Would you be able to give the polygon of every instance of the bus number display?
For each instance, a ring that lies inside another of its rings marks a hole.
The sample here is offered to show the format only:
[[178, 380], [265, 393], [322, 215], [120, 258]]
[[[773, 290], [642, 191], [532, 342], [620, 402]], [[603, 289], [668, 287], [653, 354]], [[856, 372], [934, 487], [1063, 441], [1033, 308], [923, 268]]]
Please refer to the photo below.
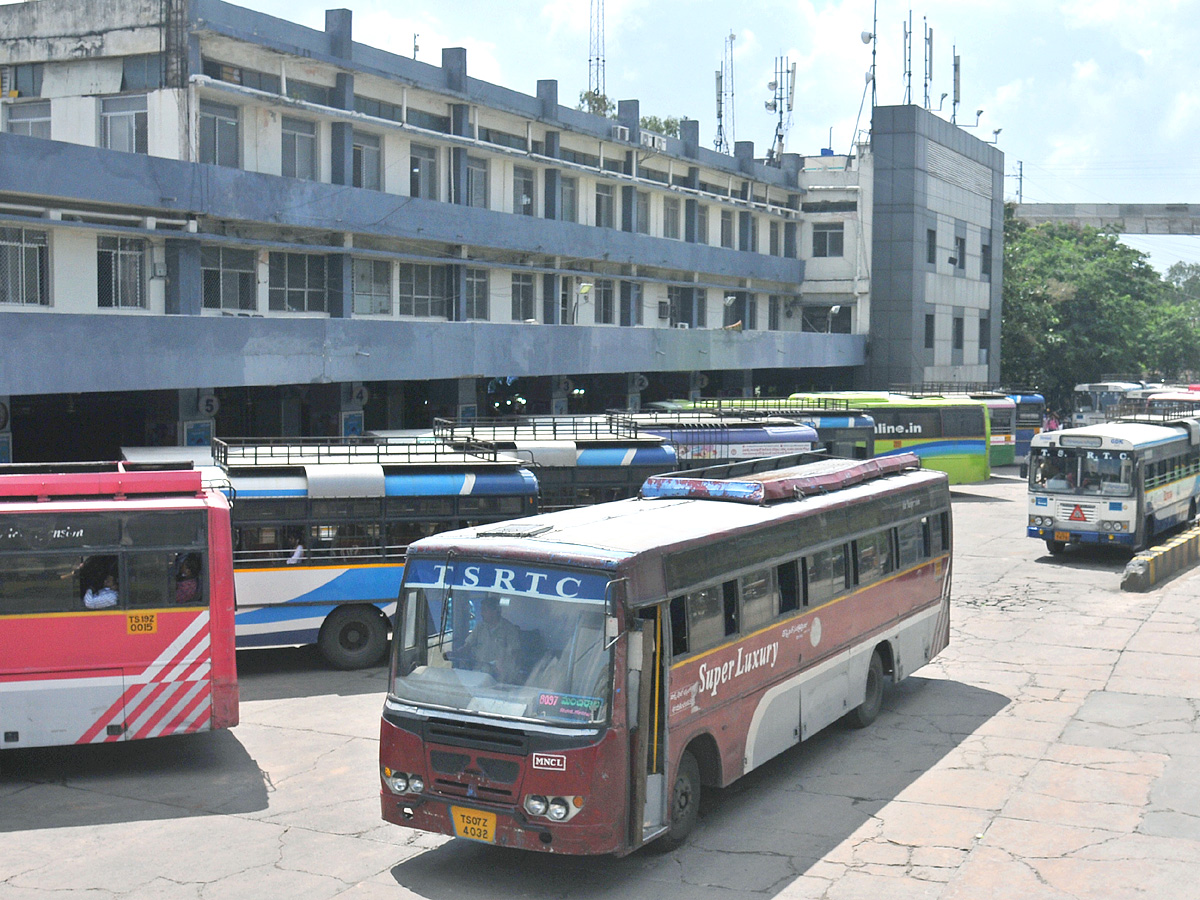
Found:
[[153, 634], [157, 632], [157, 613], [132, 613], [127, 615], [127, 634]]

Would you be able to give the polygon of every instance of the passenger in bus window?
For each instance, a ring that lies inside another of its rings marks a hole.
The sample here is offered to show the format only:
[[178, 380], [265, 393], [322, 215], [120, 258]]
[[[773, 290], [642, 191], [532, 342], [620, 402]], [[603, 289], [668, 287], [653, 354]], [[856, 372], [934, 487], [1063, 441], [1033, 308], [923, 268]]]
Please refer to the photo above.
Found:
[[117, 580], [114, 574], [110, 573], [105, 575], [103, 583], [99, 590], [88, 588], [83, 597], [84, 606], [89, 609], [101, 609], [115, 607], [118, 602]]
[[291, 554], [287, 560], [287, 565], [292, 565], [300, 563], [303, 559], [305, 554], [305, 545], [303, 539], [299, 539]]
[[180, 565], [176, 581], [175, 604], [187, 604], [195, 601], [199, 598], [198, 561], [195, 554], [188, 554]]

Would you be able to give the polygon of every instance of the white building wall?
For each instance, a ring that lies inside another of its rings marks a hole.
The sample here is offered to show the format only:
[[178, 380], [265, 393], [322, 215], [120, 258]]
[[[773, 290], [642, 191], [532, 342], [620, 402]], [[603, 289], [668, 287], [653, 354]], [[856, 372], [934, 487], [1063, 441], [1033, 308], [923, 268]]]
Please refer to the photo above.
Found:
[[97, 234], [92, 231], [79, 231], [62, 228], [52, 230], [50, 237], [50, 254], [51, 306], [55, 311], [70, 313], [97, 313], [97, 267], [96, 258]]

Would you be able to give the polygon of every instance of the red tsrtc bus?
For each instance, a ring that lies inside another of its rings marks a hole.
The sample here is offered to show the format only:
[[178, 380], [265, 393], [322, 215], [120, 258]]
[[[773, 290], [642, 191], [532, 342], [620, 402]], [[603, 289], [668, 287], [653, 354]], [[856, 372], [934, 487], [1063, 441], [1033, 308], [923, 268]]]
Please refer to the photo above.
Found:
[[222, 492], [204, 489], [199, 470], [168, 466], [140, 472], [123, 463], [0, 466], [0, 749], [123, 741], [224, 728], [238, 724], [238, 701], [234, 641], [234, 602], [229, 502]]
[[778, 469], [780, 461], [763, 460], [650, 478], [636, 498], [440, 534], [410, 545], [394, 638], [389, 687], [380, 725], [381, 816], [394, 824], [511, 847], [571, 854], [626, 854], [653, 840], [678, 846], [696, 822], [702, 789], [724, 786], [839, 719], [866, 726], [880, 711], [885, 681], [900, 681], [948, 645], [951, 542], [950, 499], [946, 474], [924, 469], [912, 453], [861, 461], [820, 459]]

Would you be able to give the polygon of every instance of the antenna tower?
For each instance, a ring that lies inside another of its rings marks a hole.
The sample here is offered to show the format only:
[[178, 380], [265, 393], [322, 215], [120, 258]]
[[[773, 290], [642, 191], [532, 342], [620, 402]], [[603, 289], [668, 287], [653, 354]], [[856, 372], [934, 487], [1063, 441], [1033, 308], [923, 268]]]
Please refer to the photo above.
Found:
[[589, 59], [589, 74], [588, 91], [594, 96], [606, 96], [605, 85], [604, 15], [604, 0], [590, 0]]
[[951, 124], [956, 124], [957, 107], [961, 101], [961, 70], [960, 57], [957, 53], [956, 46], [952, 45], [953, 65], [953, 96], [952, 105]]
[[927, 20], [923, 19], [925, 26], [925, 63], [924, 86], [924, 106], [927, 110], [931, 108], [930, 91], [930, 86], [933, 76], [933, 29], [927, 25]]
[[912, 103], [912, 43], [913, 35], [911, 23], [912, 13], [910, 8], [908, 23], [903, 23], [904, 43], [904, 74], [905, 90], [903, 104], [908, 105]]
[[730, 154], [732, 144], [735, 140], [733, 50], [733, 45], [736, 35], [731, 31], [725, 41], [721, 66], [716, 72], [716, 113], [717, 125], [714, 148], [718, 153]]
[[771, 100], [765, 102], [765, 106], [768, 111], [777, 113], [777, 123], [773, 143], [767, 155], [767, 165], [781, 166], [781, 159], [784, 151], [787, 134], [791, 127], [796, 75], [796, 64], [792, 63], [790, 67], [786, 58], [778, 56], [775, 60], [775, 78], [767, 84], [773, 95]]

